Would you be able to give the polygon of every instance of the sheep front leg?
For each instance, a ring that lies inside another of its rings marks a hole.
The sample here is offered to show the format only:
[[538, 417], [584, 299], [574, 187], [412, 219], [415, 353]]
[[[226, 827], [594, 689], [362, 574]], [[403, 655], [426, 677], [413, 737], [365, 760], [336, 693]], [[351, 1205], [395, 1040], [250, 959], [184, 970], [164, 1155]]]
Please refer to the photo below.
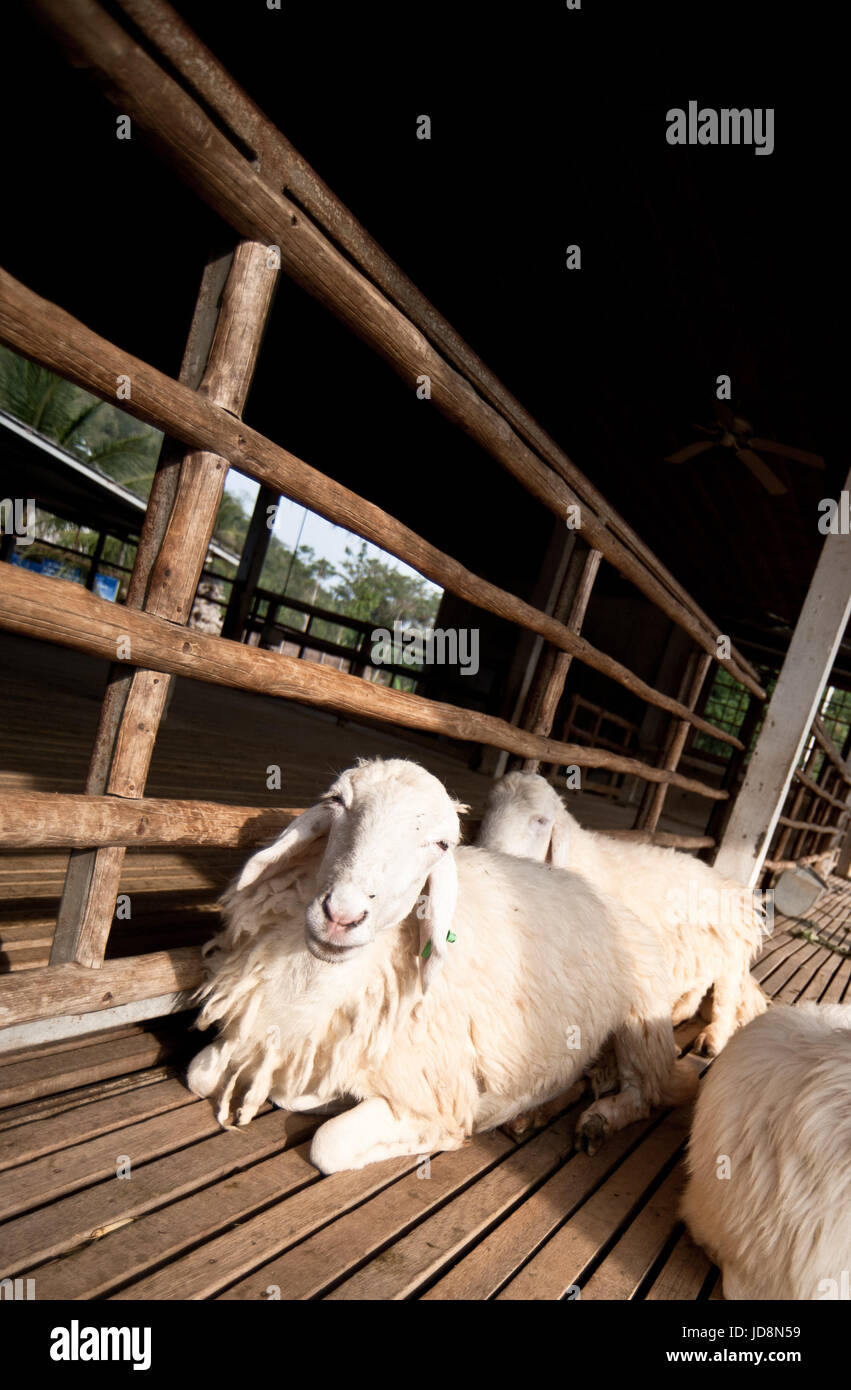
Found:
[[698, 986], [683, 994], [674, 1007], [672, 1013], [672, 1022], [674, 1027], [690, 1019], [697, 1013], [706, 992], [705, 986]]
[[694, 1043], [694, 1052], [699, 1056], [712, 1057], [721, 1052], [741, 1023], [761, 1011], [757, 1001], [761, 993], [746, 968], [739, 967], [721, 973], [715, 980], [711, 1018], [707, 1027], [699, 1034]]
[[383, 1098], [372, 1098], [322, 1124], [313, 1137], [309, 1159], [324, 1174], [361, 1168], [371, 1163], [402, 1156], [428, 1154], [434, 1151], [460, 1148], [464, 1141], [462, 1136], [449, 1136], [439, 1122], [411, 1115], [396, 1116]]

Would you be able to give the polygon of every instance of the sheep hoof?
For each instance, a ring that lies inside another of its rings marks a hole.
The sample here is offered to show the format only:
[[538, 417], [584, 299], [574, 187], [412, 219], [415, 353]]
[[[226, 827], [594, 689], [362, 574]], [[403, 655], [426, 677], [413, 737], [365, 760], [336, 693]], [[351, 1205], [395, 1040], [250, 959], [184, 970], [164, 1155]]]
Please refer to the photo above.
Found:
[[577, 1132], [577, 1147], [589, 1157], [593, 1157], [603, 1145], [606, 1137], [607, 1128], [605, 1118], [599, 1114], [589, 1113], [582, 1117]]
[[720, 1043], [711, 1027], [702, 1031], [695, 1040], [693, 1048], [694, 1053], [698, 1056], [709, 1058], [716, 1057], [724, 1045]]

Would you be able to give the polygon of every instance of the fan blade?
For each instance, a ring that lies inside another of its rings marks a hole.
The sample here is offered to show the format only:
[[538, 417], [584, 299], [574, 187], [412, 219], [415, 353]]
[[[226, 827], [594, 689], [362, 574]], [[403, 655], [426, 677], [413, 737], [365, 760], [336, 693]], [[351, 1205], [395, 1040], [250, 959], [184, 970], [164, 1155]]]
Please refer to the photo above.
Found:
[[748, 440], [749, 445], [757, 449], [806, 464], [817, 469], [825, 469], [825, 464], [823, 458], [810, 452], [775, 442], [756, 438]]
[[731, 433], [735, 432], [734, 431], [735, 414], [728, 402], [716, 398], [715, 403], [716, 416], [723, 427]]
[[697, 455], [713, 448], [715, 441], [698, 441], [687, 446], [666, 457], [665, 461], [676, 464], [683, 463]]
[[746, 465], [770, 494], [775, 496], [784, 494], [789, 490], [756, 453], [748, 448], [738, 448], [736, 452], [737, 457]]

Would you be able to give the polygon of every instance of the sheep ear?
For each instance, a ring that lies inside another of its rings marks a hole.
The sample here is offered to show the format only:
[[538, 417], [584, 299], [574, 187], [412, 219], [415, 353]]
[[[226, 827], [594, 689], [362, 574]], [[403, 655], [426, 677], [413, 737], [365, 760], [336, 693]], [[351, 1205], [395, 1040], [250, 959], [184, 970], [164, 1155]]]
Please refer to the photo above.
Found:
[[560, 809], [556, 814], [551, 833], [548, 852], [548, 859], [554, 866], [566, 868], [570, 867], [570, 846], [571, 830], [569, 817], [564, 810]]
[[298, 815], [274, 843], [254, 855], [245, 865], [236, 885], [236, 892], [241, 891], [254, 884], [265, 875], [278, 870], [287, 859], [294, 858], [309, 844], [326, 834], [331, 820], [331, 808], [321, 803]]
[[420, 921], [420, 952], [423, 993], [428, 989], [442, 966], [450, 946], [449, 938], [454, 918], [458, 891], [458, 879], [454, 853], [450, 850], [444, 853], [432, 871], [427, 881], [428, 903], [427, 909]]

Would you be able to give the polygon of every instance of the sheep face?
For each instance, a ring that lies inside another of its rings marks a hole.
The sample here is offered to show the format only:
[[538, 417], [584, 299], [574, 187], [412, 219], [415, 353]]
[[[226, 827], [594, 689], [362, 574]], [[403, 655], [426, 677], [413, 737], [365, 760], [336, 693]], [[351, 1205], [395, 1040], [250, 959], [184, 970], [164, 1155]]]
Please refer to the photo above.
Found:
[[539, 774], [516, 772], [507, 775], [495, 784], [489, 797], [477, 842], [482, 847], [543, 862], [548, 859], [562, 867], [569, 867], [569, 835], [571, 819], [554, 788]]
[[[459, 840], [460, 828], [456, 806], [438, 780], [417, 765], [403, 760], [372, 761], [342, 773], [319, 803], [327, 821], [327, 843], [318, 874], [319, 890], [306, 911], [306, 942], [314, 957], [335, 964], [353, 955], [380, 932], [400, 924], [416, 906], [418, 915], [427, 922], [436, 916], [443, 940], [452, 920], [455, 874], [453, 851]], [[427, 896], [418, 904], [427, 885]]]

